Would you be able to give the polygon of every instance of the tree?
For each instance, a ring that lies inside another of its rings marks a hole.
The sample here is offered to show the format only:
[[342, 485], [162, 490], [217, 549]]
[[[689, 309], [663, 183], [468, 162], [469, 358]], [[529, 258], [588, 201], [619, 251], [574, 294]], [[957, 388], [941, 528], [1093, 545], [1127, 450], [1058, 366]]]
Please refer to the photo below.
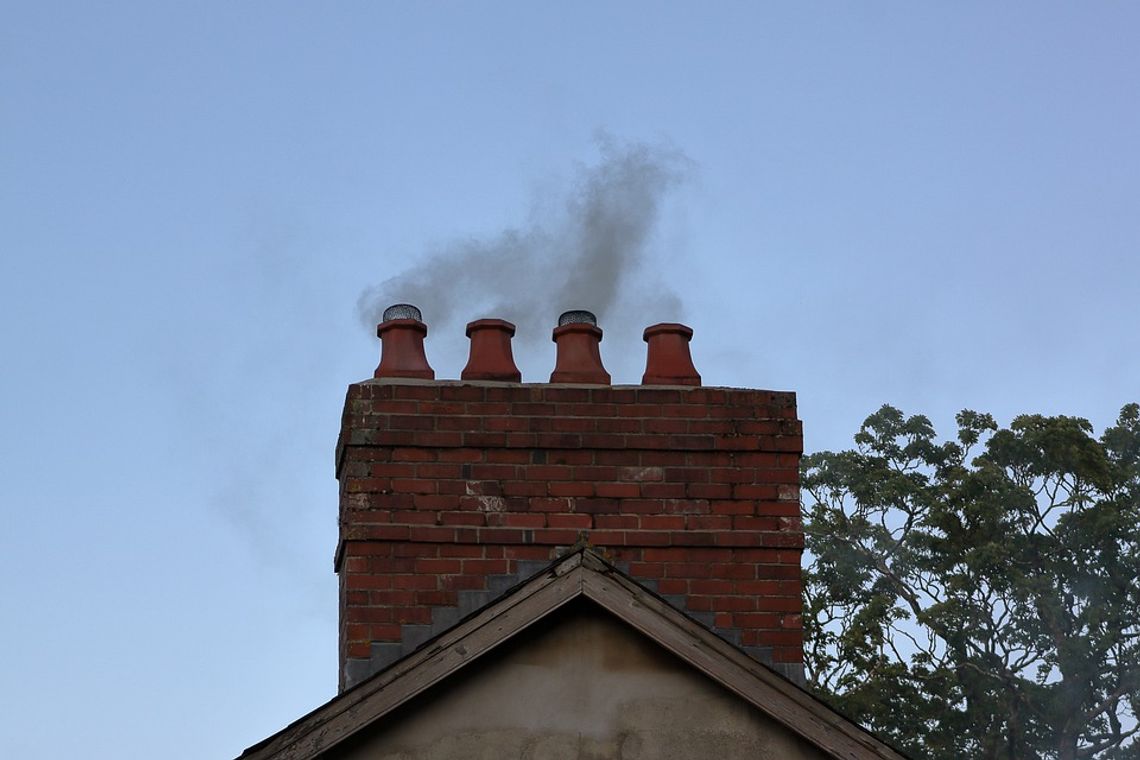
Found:
[[807, 555], [805, 582], [805, 663], [809, 680], [827, 701], [916, 757], [927, 758], [1140, 758], [1140, 406], [1131, 403], [1098, 441], [1086, 419], [1025, 415], [1001, 430], [990, 415], [964, 411], [958, 415], [957, 441], [938, 441], [929, 419], [884, 406], [864, 422], [853, 450], [805, 456], [802, 475]]

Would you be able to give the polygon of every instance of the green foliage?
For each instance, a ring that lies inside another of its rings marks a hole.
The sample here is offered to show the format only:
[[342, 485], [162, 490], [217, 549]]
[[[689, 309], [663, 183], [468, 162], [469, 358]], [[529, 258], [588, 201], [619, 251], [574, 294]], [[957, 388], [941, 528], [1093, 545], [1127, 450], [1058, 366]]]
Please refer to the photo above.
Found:
[[1140, 406], [1130, 403], [1098, 440], [1083, 418], [1024, 415], [1001, 429], [989, 414], [960, 412], [956, 441], [938, 441], [930, 420], [885, 406], [864, 421], [853, 450], [805, 456], [802, 475], [807, 545], [805, 580], [805, 663], [810, 681], [834, 706], [917, 757], [953, 760], [964, 758], [1140, 758]]

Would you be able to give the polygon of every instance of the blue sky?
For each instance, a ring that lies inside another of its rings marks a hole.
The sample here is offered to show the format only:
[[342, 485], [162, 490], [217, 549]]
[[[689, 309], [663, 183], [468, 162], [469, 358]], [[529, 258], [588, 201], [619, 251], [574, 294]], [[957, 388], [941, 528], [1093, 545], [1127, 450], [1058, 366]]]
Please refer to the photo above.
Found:
[[[693, 356], [707, 384], [797, 390], [808, 450], [846, 446], [861, 420], [885, 401], [930, 416], [945, 434], [961, 407], [993, 412], [1004, 424], [1023, 411], [1082, 415], [1102, 429], [1125, 403], [1140, 400], [1140, 183], [1139, 8], [1127, 3], [320, 3], [216, 2], [4, 3], [0, 34], [0, 380], [0, 755], [20, 757], [230, 757], [334, 695], [336, 682], [335, 484], [331, 459], [345, 386], [372, 374], [379, 344], [356, 314], [360, 293], [466, 241], [485, 241], [529, 225], [602, 161], [599, 139], [684, 153], [687, 177], [664, 193], [640, 263], [628, 271], [601, 349], [616, 383], [638, 382], [644, 363], [641, 328], [671, 318], [694, 327]], [[457, 377], [465, 360], [463, 330], [463, 304], [448, 322], [431, 324], [427, 353], [439, 377]], [[538, 322], [521, 325], [517, 359], [527, 381], [544, 381], [554, 363], [548, 336], [560, 307]], [[510, 294], [457, 271], [449, 287], [477, 302]], [[679, 296], [678, 314], [649, 317], [641, 306], [654, 290]]]

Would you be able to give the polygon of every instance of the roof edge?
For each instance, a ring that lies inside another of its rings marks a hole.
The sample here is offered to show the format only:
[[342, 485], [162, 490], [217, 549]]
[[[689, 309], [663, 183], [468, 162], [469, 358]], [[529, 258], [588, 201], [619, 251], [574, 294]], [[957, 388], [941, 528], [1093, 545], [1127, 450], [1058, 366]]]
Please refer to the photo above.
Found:
[[831, 754], [850, 760], [906, 760], [906, 756], [793, 682], [725, 640], [625, 574], [587, 544], [578, 544], [533, 576], [404, 657], [242, 753], [239, 760], [311, 760], [376, 722], [393, 710], [508, 641], [573, 600], [583, 596], [810, 743]]

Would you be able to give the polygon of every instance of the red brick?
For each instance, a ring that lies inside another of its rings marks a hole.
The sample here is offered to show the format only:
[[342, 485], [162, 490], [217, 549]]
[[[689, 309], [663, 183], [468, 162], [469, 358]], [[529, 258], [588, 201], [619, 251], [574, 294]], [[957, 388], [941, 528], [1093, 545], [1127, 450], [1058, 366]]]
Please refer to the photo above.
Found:
[[658, 581], [658, 592], [663, 595], [686, 594], [688, 589], [688, 580], [672, 579], [665, 578]]
[[531, 453], [526, 451], [493, 449], [486, 452], [485, 458], [487, 462], [492, 463], [515, 464], [526, 464], [530, 462]]
[[529, 428], [529, 422], [524, 418], [500, 417], [494, 417], [485, 419], [484, 426], [487, 431], [527, 431]]
[[431, 401], [423, 401], [418, 404], [421, 413], [433, 415], [440, 417], [452, 417], [462, 415], [466, 412], [467, 407], [465, 403], [453, 402]]
[[709, 500], [711, 510], [714, 514], [729, 515], [750, 515], [755, 513], [756, 507], [754, 502], [745, 500]]
[[601, 514], [592, 516], [594, 526], [600, 529], [636, 529], [639, 524], [639, 517], [636, 515], [622, 515]]
[[468, 575], [457, 575], [441, 576], [440, 583], [443, 589], [458, 591], [467, 590], [484, 590], [486, 587], [486, 580], [483, 573]]
[[709, 578], [711, 579], [694, 580], [690, 581], [690, 593], [695, 594], [718, 595], [723, 595], [732, 593], [733, 589], [733, 582], [728, 580]]
[[438, 519], [438, 513], [433, 511], [403, 510], [391, 512], [389, 521], [395, 524], [426, 524], [435, 525]]
[[[712, 573], [714, 577], [738, 581], [750, 581], [756, 578], [757, 572], [757, 566], [751, 563], [743, 562], [715, 563], [712, 568]], [[737, 582], [734, 586], [734, 593], [741, 594], [753, 593], [742, 589]]]
[[710, 566], [704, 563], [684, 562], [672, 562], [665, 565], [665, 576], [669, 578], [705, 578], [709, 577], [711, 570]]
[[624, 531], [610, 530], [595, 530], [589, 533], [589, 540], [595, 544], [605, 546], [616, 546], [625, 545], [629, 540], [628, 538], [631, 534]]
[[526, 536], [529, 532], [522, 529], [512, 528], [482, 528], [479, 532], [478, 540], [482, 543], [508, 543], [512, 544], [523, 543], [530, 543]]
[[471, 402], [465, 405], [466, 414], [487, 418], [501, 417], [509, 415], [511, 406], [506, 401], [489, 399], [484, 402]]
[[444, 479], [450, 479], [459, 478], [461, 474], [461, 468], [458, 464], [444, 463], [423, 463], [415, 466], [415, 477], [419, 478]]
[[469, 526], [484, 526], [487, 522], [487, 514], [476, 511], [451, 511], [439, 513], [439, 520], [442, 525]]
[[[503, 524], [507, 526], [528, 528], [545, 527], [547, 523], [547, 519], [545, 514], [525, 513], [508, 513], [503, 515]], [[554, 517], [561, 517], [558, 514]], [[552, 523], [552, 527], [561, 527], [555, 526]]]
[[726, 516], [700, 515], [687, 515], [685, 518], [685, 527], [692, 530], [716, 531], [732, 529], [732, 517]]
[[439, 527], [417, 526], [410, 529], [409, 540], [416, 542], [454, 542], [457, 536], [456, 529], [448, 527]]
[[398, 623], [423, 625], [430, 624], [431, 620], [431, 608], [427, 607], [411, 607], [397, 610], [395, 614], [395, 619]]
[[641, 496], [645, 498], [655, 498], [678, 499], [686, 497], [686, 488], [685, 484], [677, 483], [643, 483], [639, 486]]
[[641, 427], [645, 433], [662, 434], [672, 434], [688, 432], [689, 422], [684, 419], [646, 419]]
[[528, 497], [543, 496], [547, 494], [547, 486], [546, 482], [537, 482], [509, 481], [502, 485], [503, 494], [507, 496], [524, 496]]
[[[392, 590], [376, 590], [370, 591], [370, 600], [373, 605], [409, 605], [414, 603], [414, 591], [407, 588]], [[360, 619], [367, 621], [371, 619], [365, 613]], [[412, 576], [393, 576], [396, 577], [414, 577]], [[366, 613], [367, 609], [361, 612]]]
[[404, 478], [406, 479], [393, 479], [391, 482], [391, 489], [401, 492], [416, 494], [429, 494], [436, 493], [438, 488], [437, 481], [429, 479]]
[[434, 458], [438, 457], [438, 461], [451, 462], [470, 463], [483, 461], [485, 454], [482, 450], [474, 449], [469, 449], [455, 448], [442, 450], [432, 457]]
[[635, 577], [652, 578], [661, 578], [664, 574], [664, 564], [659, 562], [645, 563], [647, 562], [639, 562], [635, 563], [631, 563], [629, 571], [631, 575]]
[[681, 515], [642, 515], [639, 519], [639, 527], [643, 530], [681, 530], [685, 528], [685, 517]]
[[572, 510], [573, 499], [561, 498], [532, 498], [530, 501], [530, 509], [534, 511], [553, 512], [568, 512]]
[[350, 642], [346, 648], [347, 656], [355, 658], [366, 658], [370, 656], [371, 650], [370, 644], [367, 642]]
[[596, 486], [596, 494], [601, 497], [626, 498], [635, 498], [640, 496], [640, 485], [636, 483], [598, 483]]
[[643, 431], [643, 421], [639, 419], [614, 417], [612, 418], [604, 418], [595, 420], [595, 428], [598, 433], [619, 434], [638, 433]]
[[369, 474], [373, 477], [383, 477], [387, 478], [396, 477], [414, 477], [417, 466], [412, 464], [398, 463], [376, 462], [369, 465]]
[[578, 531], [567, 529], [545, 529], [545, 530], [534, 530], [534, 541], [537, 543], [563, 545], [572, 545], [578, 540]]
[[636, 451], [614, 450], [602, 450], [595, 452], [581, 452], [589, 455], [592, 460], [599, 464], [620, 467], [634, 467], [642, 464], [642, 453]]
[[732, 487], [726, 484], [714, 483], [709, 484], [703, 483], [689, 483], [686, 487], [686, 491], [685, 495], [690, 498], [705, 499], [727, 499], [733, 496]]
[[417, 574], [413, 575], [397, 575], [391, 577], [392, 585], [394, 589], [433, 589], [437, 588], [437, 580], [434, 576], [428, 575]]
[[[594, 526], [595, 518], [588, 514], [560, 514], [552, 513], [546, 516], [547, 525], [552, 528], [563, 528], [588, 529]], [[598, 527], [614, 527], [608, 526], [598, 525]]]
[[548, 494], [553, 497], [588, 497], [594, 495], [594, 485], [590, 483], [572, 482], [550, 482], [547, 487]]
[[519, 467], [501, 464], [473, 464], [470, 469], [471, 475], [469, 479], [490, 481], [499, 480], [514, 479], [518, 477]]
[[594, 499], [580, 498], [575, 500], [575, 504], [574, 508], [576, 512], [594, 514], [616, 513], [621, 511], [622, 503], [619, 499], [598, 498]]
[[464, 573], [481, 575], [483, 576], [495, 574], [505, 574], [509, 572], [509, 563], [507, 559], [495, 560], [485, 560], [472, 559], [463, 561], [463, 569]]
[[593, 432], [595, 429], [595, 420], [590, 418], [580, 417], [561, 417], [557, 416], [550, 419], [550, 430], [554, 432], [565, 432], [574, 433]]
[[522, 546], [510, 546], [504, 547], [505, 556], [510, 559], [523, 560], [548, 560], [553, 558], [549, 555], [551, 551], [549, 547], [543, 546], [524, 545]]
[[521, 470], [520, 476], [528, 480], [557, 481], [570, 481], [573, 477], [574, 469], [569, 466], [549, 464], [550, 465], [531, 465]]
[[345, 582], [345, 588], [348, 590], [360, 590], [387, 589], [391, 587], [391, 576], [383, 575], [370, 575], [353, 574], [348, 576]]
[[447, 559], [423, 558], [415, 561], [416, 572], [423, 573], [433, 573], [437, 574], [458, 573], [461, 571], [461, 561], [457, 559]]
[[710, 599], [712, 608], [719, 611], [740, 612], [754, 611], [763, 605], [763, 601], [755, 597], [745, 596], [719, 596]]
[[422, 510], [430, 510], [434, 511], [458, 509], [460, 500], [458, 496], [447, 494], [448, 495], [426, 494], [416, 494], [413, 499], [413, 505], [415, 509]]
[[453, 545], [443, 545], [438, 547], [439, 555], [443, 557], [480, 558], [485, 556], [485, 547], [474, 545], [468, 545], [457, 544]]
[[458, 596], [456, 592], [452, 591], [416, 591], [415, 600], [416, 605], [437, 606], [445, 605], [452, 606], [458, 605]]
[[769, 612], [744, 612], [742, 613], [736, 613], [731, 616], [731, 625], [741, 628], [763, 629], [768, 628], [778, 628], [780, 621], [780, 614]]

